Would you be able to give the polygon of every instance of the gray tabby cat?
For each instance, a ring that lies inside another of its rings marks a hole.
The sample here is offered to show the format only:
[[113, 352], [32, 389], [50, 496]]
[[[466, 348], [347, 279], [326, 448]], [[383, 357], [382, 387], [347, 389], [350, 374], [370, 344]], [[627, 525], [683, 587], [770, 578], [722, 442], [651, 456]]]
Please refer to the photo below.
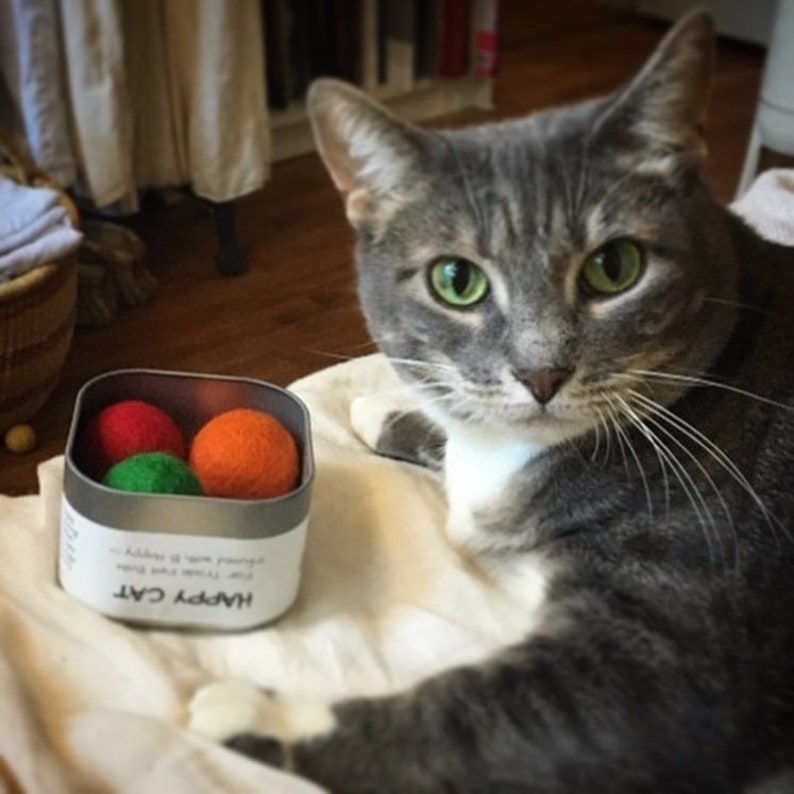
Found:
[[[389, 415], [377, 443], [380, 452], [443, 467], [449, 502], [448, 536], [492, 576], [527, 597], [527, 637], [484, 663], [449, 671], [390, 698], [352, 700], [287, 716], [275, 697], [270, 728], [259, 705], [221, 724], [232, 747], [267, 760], [282, 755], [294, 770], [338, 792], [746, 792], [777, 778], [781, 790], [794, 757], [794, 320], [794, 250], [764, 241], [709, 195], [698, 174], [705, 152], [701, 129], [712, 61], [713, 31], [709, 17], [699, 12], [679, 22], [629, 86], [610, 97], [509, 122], [458, 131], [427, 131], [397, 120], [353, 88], [327, 79], [311, 88], [310, 109], [319, 148], [356, 229], [361, 301], [373, 336], [423, 406], [425, 414]], [[200, 721], [236, 698], [228, 689], [193, 704]], [[255, 731], [281, 736], [278, 744]]]

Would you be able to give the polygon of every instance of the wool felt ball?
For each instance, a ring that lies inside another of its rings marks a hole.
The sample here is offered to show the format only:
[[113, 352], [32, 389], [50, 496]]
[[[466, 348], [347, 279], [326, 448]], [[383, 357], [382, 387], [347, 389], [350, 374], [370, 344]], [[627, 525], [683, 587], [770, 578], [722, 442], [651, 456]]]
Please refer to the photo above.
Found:
[[184, 461], [168, 453], [154, 451], [137, 454], [118, 462], [107, 471], [102, 480], [103, 484], [114, 489], [131, 492], [185, 495], [202, 495], [203, 491], [195, 475]]
[[154, 451], [167, 452], [183, 460], [186, 456], [186, 443], [182, 432], [170, 416], [156, 405], [140, 400], [125, 400], [107, 406], [88, 422], [78, 442], [77, 448], [79, 464], [91, 476], [99, 480], [111, 466], [126, 458], [141, 453]]
[[261, 499], [278, 497], [287, 493], [297, 485], [299, 477], [299, 453], [296, 441], [282, 423], [269, 413], [247, 408], [237, 408], [218, 415], [208, 421], [193, 438], [189, 457], [190, 465], [208, 496], [238, 499]]
[[37, 442], [37, 437], [33, 428], [27, 424], [17, 424], [10, 427], [4, 435], [4, 443], [6, 448], [11, 452], [18, 454], [27, 454], [35, 449]]

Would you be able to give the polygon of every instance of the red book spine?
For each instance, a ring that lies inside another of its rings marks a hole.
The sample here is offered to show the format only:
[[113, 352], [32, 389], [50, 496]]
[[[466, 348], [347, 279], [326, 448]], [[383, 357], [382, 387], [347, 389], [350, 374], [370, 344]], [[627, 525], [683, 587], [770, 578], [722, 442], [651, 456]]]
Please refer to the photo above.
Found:
[[439, 61], [439, 73], [442, 78], [461, 78], [468, 72], [469, 64], [468, 56], [470, 5], [469, 0], [443, 0], [442, 6]]
[[497, 24], [499, 0], [475, 0], [475, 5], [472, 68], [472, 73], [478, 77], [489, 79], [494, 77], [496, 71], [498, 51]]

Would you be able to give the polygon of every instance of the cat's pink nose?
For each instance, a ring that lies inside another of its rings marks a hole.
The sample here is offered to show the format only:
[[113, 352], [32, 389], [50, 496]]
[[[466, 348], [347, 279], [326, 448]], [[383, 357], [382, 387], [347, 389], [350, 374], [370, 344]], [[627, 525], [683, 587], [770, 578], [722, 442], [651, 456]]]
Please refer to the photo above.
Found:
[[573, 369], [567, 368], [550, 368], [537, 370], [513, 370], [512, 373], [516, 379], [526, 386], [538, 403], [544, 405], [549, 402], [573, 373]]

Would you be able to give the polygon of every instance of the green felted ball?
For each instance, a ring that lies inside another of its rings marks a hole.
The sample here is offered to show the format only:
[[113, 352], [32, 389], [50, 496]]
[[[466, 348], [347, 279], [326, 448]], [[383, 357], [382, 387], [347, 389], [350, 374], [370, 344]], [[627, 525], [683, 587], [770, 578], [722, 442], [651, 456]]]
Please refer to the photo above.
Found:
[[178, 458], [168, 453], [158, 452], [147, 452], [131, 456], [117, 463], [108, 470], [102, 481], [104, 485], [119, 490], [132, 492], [189, 495], [202, 495], [203, 491], [197, 479], [187, 464]]

